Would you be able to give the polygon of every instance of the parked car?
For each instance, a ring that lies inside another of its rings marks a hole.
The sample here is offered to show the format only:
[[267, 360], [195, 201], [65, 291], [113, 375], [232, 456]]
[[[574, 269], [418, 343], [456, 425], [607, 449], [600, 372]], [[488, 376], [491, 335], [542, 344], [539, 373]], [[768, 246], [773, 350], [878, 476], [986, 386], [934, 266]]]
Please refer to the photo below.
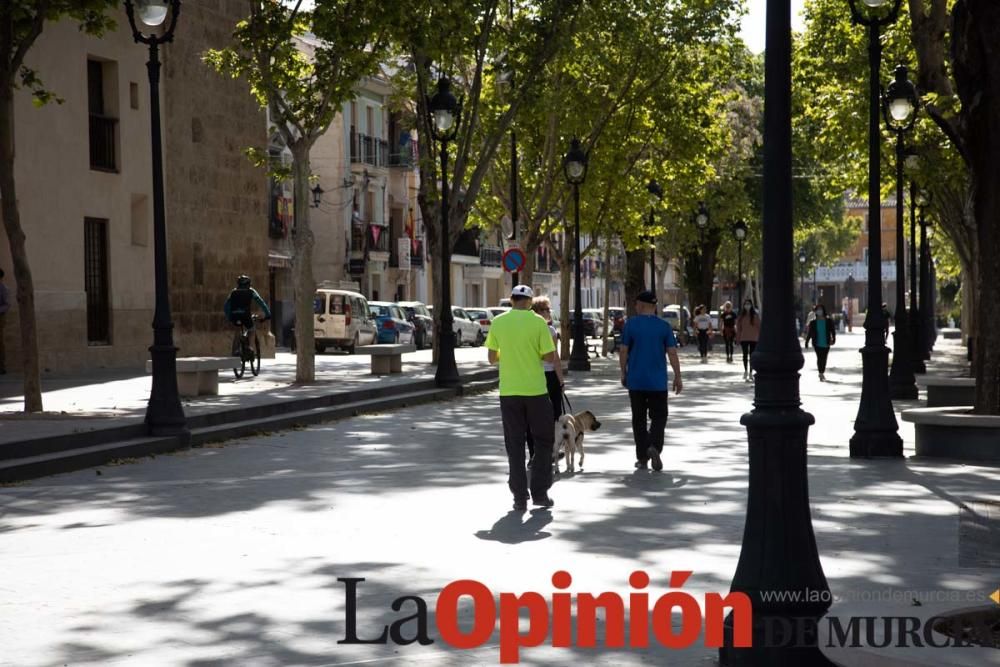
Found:
[[510, 310], [510, 307], [499, 306], [497, 307], [488, 307], [487, 309], [491, 314], [494, 318], [499, 315]]
[[434, 326], [432, 314], [426, 305], [418, 301], [407, 301], [398, 304], [402, 309], [408, 320], [414, 327], [414, 342], [418, 350], [433, 345]]
[[714, 332], [719, 332], [719, 310], [711, 310], [709, 313], [711, 321], [711, 325]]
[[470, 316], [463, 308], [453, 307], [452, 311], [453, 313], [454, 327], [456, 338], [455, 344], [456, 348], [461, 347], [464, 343], [468, 343], [474, 346], [481, 346], [485, 340], [486, 336], [479, 321]]
[[[585, 336], [590, 337], [600, 337], [603, 333], [603, 328], [602, 321], [603, 311], [596, 309], [582, 309], [583, 323], [583, 331]], [[570, 326], [572, 331], [575, 325], [575, 313], [572, 309], [570, 312]]]
[[671, 325], [673, 329], [679, 345], [685, 345], [688, 340], [688, 330], [691, 317], [689, 310], [686, 307], [675, 304], [663, 307], [662, 311], [662, 315]]
[[484, 308], [466, 308], [465, 310], [468, 315], [477, 321], [478, 321], [483, 330], [484, 334], [488, 335], [492, 319], [494, 317], [489, 308], [482, 307]]
[[369, 302], [370, 313], [377, 323], [378, 332], [377, 339], [378, 343], [396, 343], [409, 344], [413, 342], [414, 327], [406, 318], [405, 314], [398, 304], [387, 302]]
[[[476, 346], [480, 346], [485, 340], [485, 335], [480, 324], [469, 316], [462, 308], [457, 307], [453, 307], [453, 329], [456, 339], [455, 344], [457, 348], [466, 343]], [[427, 308], [433, 314], [433, 306], [428, 305]]]
[[621, 332], [623, 329], [625, 320], [626, 312], [624, 308], [614, 307], [609, 307], [608, 312], [610, 321], [612, 322], [613, 332]]
[[510, 308], [512, 307], [512, 304], [510, 298], [502, 298], [499, 302], [499, 307]]
[[352, 354], [358, 345], [368, 345], [374, 343], [377, 335], [377, 326], [369, 311], [369, 303], [363, 295], [352, 291], [321, 288], [316, 291], [314, 298], [314, 332], [316, 353], [323, 353], [327, 347], [334, 346], [339, 347]]

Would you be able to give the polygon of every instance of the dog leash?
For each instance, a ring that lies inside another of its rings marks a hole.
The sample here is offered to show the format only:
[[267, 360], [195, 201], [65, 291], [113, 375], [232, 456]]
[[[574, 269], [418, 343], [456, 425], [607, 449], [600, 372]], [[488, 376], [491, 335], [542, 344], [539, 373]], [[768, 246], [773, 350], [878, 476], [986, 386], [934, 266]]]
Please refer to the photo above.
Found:
[[565, 391], [565, 389], [562, 393], [562, 400], [565, 405], [566, 410], [565, 411], [566, 414], [573, 414], [573, 410], [571, 404]]

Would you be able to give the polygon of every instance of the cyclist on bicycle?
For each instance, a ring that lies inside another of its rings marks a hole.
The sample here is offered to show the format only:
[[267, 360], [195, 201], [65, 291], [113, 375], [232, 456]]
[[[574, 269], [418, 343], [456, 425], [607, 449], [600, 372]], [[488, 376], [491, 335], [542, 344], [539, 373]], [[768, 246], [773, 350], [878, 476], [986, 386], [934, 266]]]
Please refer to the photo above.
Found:
[[225, 317], [234, 325], [248, 329], [253, 327], [252, 314], [253, 302], [257, 303], [264, 314], [263, 320], [271, 319], [271, 313], [269, 307], [256, 290], [252, 288], [250, 276], [240, 275], [237, 280], [237, 287], [231, 292], [224, 305]]

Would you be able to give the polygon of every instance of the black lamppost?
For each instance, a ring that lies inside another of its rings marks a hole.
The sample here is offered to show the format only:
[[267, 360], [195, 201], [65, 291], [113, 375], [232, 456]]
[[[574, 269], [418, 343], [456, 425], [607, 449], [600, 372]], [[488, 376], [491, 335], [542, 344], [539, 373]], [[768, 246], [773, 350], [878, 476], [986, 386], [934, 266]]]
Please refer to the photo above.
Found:
[[574, 295], [575, 301], [573, 323], [574, 327], [573, 336], [573, 344], [568, 369], [575, 371], [589, 371], [591, 367], [585, 341], [583, 326], [581, 284], [580, 228], [579, 209], [579, 187], [585, 180], [588, 164], [588, 155], [583, 151], [579, 140], [573, 137], [570, 148], [563, 161], [564, 174], [568, 183], [572, 184], [575, 210], [575, 284]]
[[432, 115], [431, 130], [433, 138], [440, 142], [441, 179], [441, 230], [440, 259], [441, 304], [437, 334], [439, 342], [438, 362], [435, 377], [437, 385], [443, 387], [456, 387], [461, 385], [455, 358], [455, 343], [451, 297], [451, 281], [450, 277], [451, 247], [449, 235], [448, 174], [448, 142], [455, 138], [461, 117], [462, 105], [451, 92], [449, 80], [443, 76], [438, 81], [436, 94], [427, 101], [428, 112]]
[[[510, 134], [511, 162], [510, 185], [510, 213], [512, 230], [508, 240], [516, 242], [518, 230], [518, 155], [516, 137], [516, 131], [512, 122]], [[514, 0], [508, 0], [508, 17], [512, 32], [514, 28]], [[514, 71], [512, 66], [509, 62], [510, 69], [506, 73], [506, 81], [513, 92], [514, 87]], [[519, 272], [515, 270], [512, 274], [512, 289], [519, 284]]]
[[934, 285], [931, 279], [930, 264], [930, 247], [929, 242], [933, 234], [933, 228], [929, 227], [925, 214], [926, 207], [930, 202], [930, 193], [922, 190], [918, 193], [919, 221], [921, 230], [920, 253], [920, 310], [922, 322], [922, 330], [920, 352], [924, 360], [930, 359], [936, 329], [934, 307], [933, 303]]
[[[699, 202], [699, 206], [695, 214], [695, 223], [699, 232], [699, 267], [701, 271], [701, 278], [699, 282], [703, 291], [707, 289], [709, 296], [703, 303], [710, 309], [711, 295], [712, 291], [711, 278], [707, 287], [703, 284], [706, 273], [704, 246], [705, 248], [705, 236], [709, 222], [709, 212], [703, 201]], [[701, 301], [704, 294], [698, 296], [698, 300]]]
[[[766, 26], [763, 191], [763, 301], [768, 307], [752, 362], [756, 372], [754, 409], [740, 418], [749, 436], [749, 492], [741, 552], [731, 588], [749, 595], [753, 606], [752, 648], [733, 648], [733, 616], [727, 617], [720, 657], [722, 665], [804, 665], [817, 666], [830, 665], [816, 645], [815, 633], [790, 631], [814, 626], [830, 605], [828, 586], [822, 569], [811, 522], [806, 459], [808, 429], [815, 419], [800, 408], [799, 372], [805, 362], [795, 329], [794, 278], [792, 196], [791, 90], [791, 10], [789, 0], [768, 0]], [[770, 629], [787, 628], [786, 641], [775, 641]], [[774, 591], [796, 592], [779, 600], [768, 594]]]
[[649, 230], [650, 250], [651, 291], [656, 295], [656, 254], [655, 237], [652, 231], [655, 224], [655, 207], [662, 201], [663, 195], [663, 190], [656, 180], [650, 180], [647, 185], [650, 201], [650, 209], [648, 225]]
[[926, 370], [923, 354], [924, 350], [923, 321], [919, 308], [924, 304], [918, 304], [916, 219], [917, 215], [917, 205], [918, 189], [916, 181], [912, 176], [920, 162], [919, 153], [913, 147], [906, 149], [906, 157], [904, 163], [911, 174], [910, 183], [910, 235], [909, 270], [910, 284], [909, 315], [909, 339], [914, 373], [925, 374]]
[[[169, 298], [162, 148], [159, 89], [160, 70], [159, 45], [171, 42], [180, 10], [180, 0], [136, 0], [135, 4], [130, 0], [125, 0], [126, 13], [136, 42], [149, 45], [147, 68], [150, 87], [150, 111], [151, 123], [155, 301], [152, 327], [154, 332], [152, 345], [149, 349], [152, 363], [152, 384], [145, 419], [149, 435], [182, 435], [187, 433], [186, 420], [180, 401], [176, 376], [176, 351], [172, 334], [173, 326]], [[143, 33], [136, 21], [136, 12], [140, 22], [145, 26], [155, 29], [167, 22], [165, 29], [159, 32]]]
[[804, 248], [800, 248], [798, 255], [798, 259], [800, 267], [800, 297], [802, 305], [802, 318], [801, 322], [803, 328], [805, 325], [807, 314], [807, 307], [804, 292], [805, 264], [807, 259], [806, 253]]
[[312, 208], [318, 208], [322, 201], [322, 196], [325, 192], [318, 182], [314, 187], [310, 190], [312, 194]]
[[742, 251], [743, 245], [748, 229], [746, 221], [740, 220], [733, 224], [732, 231], [738, 245], [738, 260], [737, 283], [737, 309], [742, 308]]
[[865, 321], [865, 345], [861, 351], [863, 363], [863, 380], [859, 409], [855, 422], [855, 433], [850, 442], [850, 457], [902, 457], [902, 441], [898, 434], [898, 426], [889, 395], [888, 368], [888, 349], [883, 342], [884, 318], [880, 306], [882, 302], [881, 267], [881, 227], [879, 98], [880, 80], [879, 70], [881, 51], [879, 36], [880, 28], [896, 20], [902, 0], [848, 0], [853, 22], [868, 27], [869, 67], [869, 159], [868, 226], [869, 255], [868, 272], [868, 309]]
[[918, 393], [914, 373], [914, 362], [913, 345], [907, 318], [905, 270], [906, 262], [904, 220], [904, 164], [906, 158], [904, 136], [913, 127], [918, 103], [916, 89], [907, 78], [907, 68], [900, 64], [894, 71], [895, 79], [888, 87], [883, 102], [883, 112], [888, 129], [896, 135], [896, 279], [896, 313], [894, 333], [894, 349], [889, 379], [891, 399], [917, 399]]

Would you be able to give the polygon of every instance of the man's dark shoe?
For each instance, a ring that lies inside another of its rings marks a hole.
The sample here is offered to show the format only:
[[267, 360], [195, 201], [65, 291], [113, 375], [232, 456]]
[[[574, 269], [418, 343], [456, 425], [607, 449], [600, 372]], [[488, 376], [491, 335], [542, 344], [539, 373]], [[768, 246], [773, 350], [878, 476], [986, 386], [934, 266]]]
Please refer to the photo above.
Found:
[[661, 471], [663, 467], [661, 458], [659, 453], [655, 447], [651, 446], [647, 448], [647, 453], [650, 458], [652, 462], [652, 467], [654, 471]]
[[639, 469], [648, 470], [648, 462], [646, 461], [636, 461], [634, 468]]
[[527, 500], [515, 500], [513, 504], [513, 510], [516, 511], [522, 511], [522, 512], [527, 510]]
[[548, 508], [554, 506], [554, 501], [547, 495], [539, 497], [533, 498], [532, 503], [535, 506]]

